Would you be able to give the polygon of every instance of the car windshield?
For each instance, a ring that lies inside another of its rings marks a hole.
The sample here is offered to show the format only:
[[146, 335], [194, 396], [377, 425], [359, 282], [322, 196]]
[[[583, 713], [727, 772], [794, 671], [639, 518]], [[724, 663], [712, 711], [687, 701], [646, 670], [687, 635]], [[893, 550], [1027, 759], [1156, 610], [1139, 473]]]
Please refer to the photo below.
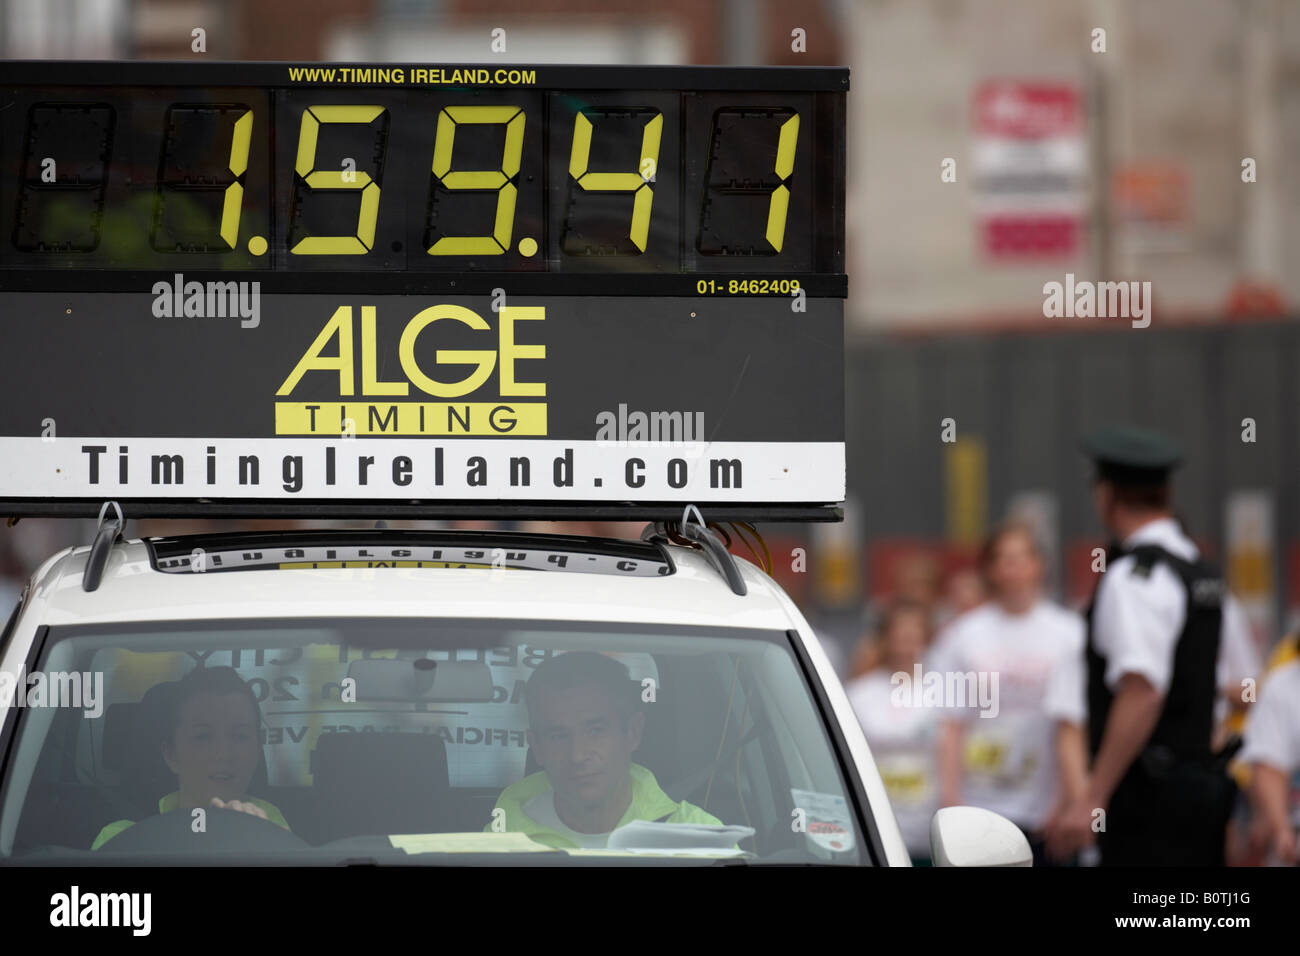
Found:
[[51, 628], [30, 671], [11, 680], [16, 699], [4, 728], [10, 736], [0, 800], [0, 858], [132, 863], [173, 861], [445, 863], [449, 862], [606, 862], [871, 863], [862, 804], [850, 788], [789, 634], [776, 630], [524, 621], [369, 618], [171, 622]]

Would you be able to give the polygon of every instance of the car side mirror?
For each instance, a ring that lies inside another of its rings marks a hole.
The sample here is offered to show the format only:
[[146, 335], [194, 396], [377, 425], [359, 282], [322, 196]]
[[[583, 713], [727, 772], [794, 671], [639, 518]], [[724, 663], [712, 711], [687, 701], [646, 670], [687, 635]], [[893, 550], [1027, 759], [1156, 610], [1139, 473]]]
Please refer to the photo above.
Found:
[[930, 835], [932, 858], [935, 866], [970, 867], [987, 867], [1032, 866], [1032, 852], [1026, 837], [1016, 825], [999, 814], [978, 807], [957, 806], [943, 808], [936, 812], [931, 822]]

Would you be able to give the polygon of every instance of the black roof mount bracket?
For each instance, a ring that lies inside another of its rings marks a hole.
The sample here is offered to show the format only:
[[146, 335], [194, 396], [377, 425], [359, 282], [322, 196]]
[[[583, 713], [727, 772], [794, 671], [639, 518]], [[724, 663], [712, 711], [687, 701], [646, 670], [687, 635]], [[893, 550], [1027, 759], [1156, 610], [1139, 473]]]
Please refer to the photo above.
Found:
[[[105, 501], [99, 513], [99, 523], [83, 575], [82, 587], [85, 592], [94, 592], [100, 585], [109, 554], [115, 543], [121, 539], [125, 528], [125, 519], [117, 501]], [[111, 520], [105, 518], [110, 505], [116, 513], [116, 518]]]
[[[658, 538], [671, 541], [674, 533], [700, 548], [726, 581], [735, 595], [742, 596], [747, 595], [747, 588], [734, 557], [717, 534], [708, 528], [698, 508], [691, 503], [684, 508], [681, 523], [656, 522], [652, 530], [648, 526], [642, 534], [643, 541]], [[693, 511], [695, 521], [689, 520]]]

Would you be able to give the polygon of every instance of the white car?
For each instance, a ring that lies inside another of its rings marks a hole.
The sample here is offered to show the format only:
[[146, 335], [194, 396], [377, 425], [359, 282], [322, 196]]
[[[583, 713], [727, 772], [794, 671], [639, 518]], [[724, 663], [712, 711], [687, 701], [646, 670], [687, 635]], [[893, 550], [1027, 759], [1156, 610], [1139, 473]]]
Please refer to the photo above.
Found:
[[[658, 526], [639, 541], [488, 532], [371, 530], [259, 532], [123, 541], [111, 525], [92, 548], [66, 549], [38, 569], [4, 630], [0, 665], [8, 677], [1, 735], [0, 861], [7, 864], [298, 863], [575, 863], [911, 865], [870, 750], [825, 653], [799, 609], [766, 573], [726, 552], [716, 535], [698, 526]], [[600, 671], [614, 663], [630, 691], [611, 726], [583, 717], [567, 730], [547, 714], [588, 691], [572, 687], [538, 716], [527, 706], [544, 698], [528, 684], [541, 665], [571, 655]], [[938, 812], [931, 830], [934, 862], [952, 865], [1029, 865], [1029, 846], [1015, 825], [982, 809], [952, 808]], [[183, 695], [201, 668], [215, 681], [233, 669], [257, 703], [252, 712], [229, 690]], [[633, 801], [611, 830], [574, 816], [615, 805], [629, 777]], [[550, 798], [507, 788], [544, 770], [557, 781]], [[676, 810], [637, 815], [647, 792]]]

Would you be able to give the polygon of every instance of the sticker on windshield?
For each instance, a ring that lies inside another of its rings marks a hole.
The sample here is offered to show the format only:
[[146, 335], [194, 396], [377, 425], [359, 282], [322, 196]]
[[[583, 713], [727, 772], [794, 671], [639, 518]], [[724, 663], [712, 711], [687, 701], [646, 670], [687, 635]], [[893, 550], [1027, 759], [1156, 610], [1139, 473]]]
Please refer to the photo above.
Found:
[[816, 846], [838, 853], [851, 851], [856, 844], [848, 805], [844, 797], [826, 793], [791, 788], [796, 824], [802, 822], [808, 839]]

